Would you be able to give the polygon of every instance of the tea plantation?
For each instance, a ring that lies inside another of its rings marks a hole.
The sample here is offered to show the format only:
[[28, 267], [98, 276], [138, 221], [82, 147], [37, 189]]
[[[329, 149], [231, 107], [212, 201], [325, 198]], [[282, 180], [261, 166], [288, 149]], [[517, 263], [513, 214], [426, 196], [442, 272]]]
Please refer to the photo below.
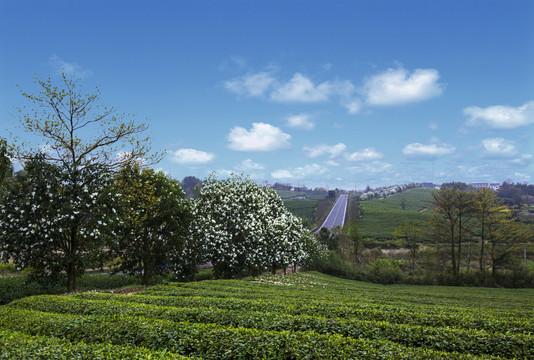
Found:
[[90, 292], [64, 296], [42, 295], [23, 298], [0, 307], [0, 359], [71, 359], [75, 358], [108, 359], [405, 359], [534, 359], [534, 291], [529, 289], [510, 290], [505, 289], [411, 286], [387, 286], [344, 280], [312, 272], [283, 276], [264, 276], [247, 280], [222, 280], [158, 285], [135, 295]]

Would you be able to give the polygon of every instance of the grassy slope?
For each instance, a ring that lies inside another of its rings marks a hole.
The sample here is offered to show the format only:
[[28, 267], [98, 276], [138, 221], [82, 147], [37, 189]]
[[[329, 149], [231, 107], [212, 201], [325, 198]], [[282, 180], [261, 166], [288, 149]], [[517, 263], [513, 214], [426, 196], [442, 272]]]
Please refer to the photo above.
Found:
[[204, 281], [195, 283], [173, 283], [157, 286], [137, 295], [124, 295], [87, 293], [65, 297], [51, 296], [29, 297], [0, 308], [0, 332], [21, 332], [29, 336], [57, 336], [60, 342], [63, 337], [71, 343], [108, 341], [117, 346], [128, 346], [131, 351], [145, 347], [150, 351], [166, 350], [178, 354], [213, 359], [217, 358], [318, 359], [358, 358], [363, 359], [417, 359], [436, 358], [447, 359], [490, 358], [493, 354], [507, 358], [528, 358], [534, 355], [534, 289], [503, 289], [408, 286], [401, 285], [387, 286], [345, 280], [311, 272], [282, 277], [266, 276], [245, 281], [241, 280]]
[[[368, 201], [359, 201], [359, 207], [363, 214], [360, 224], [360, 230], [363, 237], [368, 237], [380, 239], [389, 239], [393, 238], [393, 233], [396, 227], [408, 221], [412, 222], [416, 220], [422, 223], [426, 221], [430, 215], [431, 203], [431, 189], [416, 188], [384, 199], [375, 199]], [[406, 199], [406, 209], [402, 211], [401, 204], [401, 199]]]

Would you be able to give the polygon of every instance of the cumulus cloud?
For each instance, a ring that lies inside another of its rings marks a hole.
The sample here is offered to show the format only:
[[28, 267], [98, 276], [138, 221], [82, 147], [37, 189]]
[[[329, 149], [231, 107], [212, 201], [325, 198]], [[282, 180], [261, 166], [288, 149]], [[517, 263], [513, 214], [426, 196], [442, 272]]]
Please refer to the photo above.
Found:
[[348, 96], [354, 91], [354, 87], [350, 81], [326, 81], [317, 85], [314, 84], [312, 80], [300, 73], [295, 73], [291, 79], [286, 83], [279, 86], [272, 92], [270, 96], [271, 100], [279, 102], [301, 102], [308, 103], [328, 101], [331, 95]]
[[269, 72], [262, 72], [254, 74], [248, 74], [225, 82], [224, 87], [229, 91], [235, 93], [239, 95], [253, 97], [260, 97], [272, 86], [275, 81], [274, 76], [273, 78]]
[[486, 152], [486, 154], [492, 157], [511, 157], [517, 154], [517, 150], [513, 142], [506, 140], [502, 138], [489, 138], [481, 141]]
[[286, 118], [287, 122], [287, 126], [298, 129], [308, 130], [312, 130], [315, 126], [315, 125], [311, 120], [311, 116], [307, 114], [300, 114], [296, 115], [290, 116]]
[[215, 156], [213, 153], [206, 152], [198, 150], [186, 148], [182, 148], [175, 151], [168, 151], [169, 160], [175, 163], [186, 165], [194, 165], [207, 163], [213, 160]]
[[233, 150], [242, 151], [272, 151], [291, 147], [289, 141], [292, 137], [290, 135], [283, 132], [280, 128], [264, 123], [253, 123], [250, 131], [238, 126], [232, 128], [227, 137], [229, 143], [228, 147]]
[[330, 158], [334, 158], [338, 156], [344, 152], [346, 148], [346, 145], [342, 143], [339, 143], [335, 145], [328, 145], [323, 143], [318, 145], [312, 146], [307, 146], [303, 147], [303, 151], [306, 152], [308, 157], [313, 158], [324, 155], [329, 155]]
[[443, 91], [443, 84], [438, 83], [439, 77], [439, 72], [434, 69], [416, 69], [411, 74], [403, 68], [389, 69], [366, 80], [362, 90], [367, 104], [375, 106], [389, 106], [421, 101], [441, 95]]
[[382, 153], [373, 148], [364, 148], [366, 149], [349, 154], [345, 154], [345, 158], [350, 161], [372, 161], [382, 159], [383, 155]]
[[257, 163], [251, 160], [251, 159], [247, 159], [243, 161], [238, 165], [236, 167], [237, 170], [245, 171], [254, 170], [261, 170], [265, 169], [265, 166], [259, 163]]
[[426, 159], [431, 160], [442, 156], [451, 154], [455, 152], [455, 147], [451, 145], [445, 144], [429, 144], [413, 143], [405, 146], [403, 152], [407, 157], [421, 159]]
[[382, 173], [387, 171], [391, 169], [392, 165], [390, 163], [379, 161], [373, 161], [371, 162], [362, 163], [356, 166], [352, 166], [344, 168], [349, 172], [354, 175], [359, 174], [359, 175], [364, 174], [373, 174]]
[[50, 57], [49, 61], [50, 65], [54, 68], [56, 72], [60, 74], [63, 73], [67, 75], [75, 76], [79, 78], [84, 78], [89, 76], [92, 74], [91, 70], [82, 68], [79, 64], [71, 62], [67, 62], [55, 54]]
[[328, 172], [328, 169], [324, 167], [317, 164], [306, 165], [306, 166], [287, 169], [280, 169], [275, 171], [270, 174], [275, 179], [304, 179], [310, 177], [314, 177], [318, 175], [322, 175]]
[[467, 125], [474, 126], [484, 124], [492, 128], [501, 129], [512, 129], [534, 123], [534, 101], [531, 101], [521, 106], [517, 107], [498, 105], [483, 108], [475, 106], [468, 107], [463, 110], [464, 115], [468, 117]]

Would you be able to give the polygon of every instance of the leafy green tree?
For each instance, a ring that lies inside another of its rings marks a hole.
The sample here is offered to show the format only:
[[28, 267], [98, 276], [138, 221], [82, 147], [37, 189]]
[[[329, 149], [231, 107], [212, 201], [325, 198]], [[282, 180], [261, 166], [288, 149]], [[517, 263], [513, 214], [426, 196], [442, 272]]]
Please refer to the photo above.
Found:
[[76, 288], [77, 278], [95, 258], [99, 256], [102, 247], [113, 234], [110, 229], [117, 220], [113, 194], [110, 190], [110, 176], [105, 167], [97, 163], [87, 163], [82, 167], [69, 168], [65, 170], [61, 167], [46, 161], [44, 155], [37, 155], [26, 162], [25, 171], [18, 175], [6, 195], [4, 203], [0, 207], [0, 251], [3, 262], [11, 259], [22, 268], [31, 270], [31, 277], [56, 282], [62, 272], [66, 273], [68, 290], [72, 291]]
[[346, 225], [345, 235], [346, 235], [351, 244], [353, 249], [354, 257], [357, 263], [361, 263], [361, 256], [363, 248], [363, 240], [359, 230], [359, 225], [357, 221], [352, 218]]
[[432, 192], [434, 211], [443, 220], [441, 221], [435, 218], [433, 226], [441, 224], [447, 228], [447, 240], [450, 252], [450, 256], [452, 272], [455, 281], [458, 281], [461, 261], [463, 240], [470, 218], [471, 205], [472, 201], [470, 193], [466, 191], [463, 183], [454, 183], [444, 185], [437, 191]]
[[486, 243], [496, 234], [495, 232], [499, 227], [507, 224], [512, 221], [507, 214], [506, 209], [502, 201], [498, 200], [496, 193], [491, 189], [484, 187], [477, 191], [476, 190], [473, 200], [473, 215], [477, 222], [473, 229], [474, 234], [480, 239], [479, 270], [482, 275], [485, 269], [485, 260]]
[[416, 260], [417, 254], [419, 247], [419, 236], [420, 230], [418, 221], [417, 220], [413, 222], [407, 222], [398, 226], [394, 232], [394, 238], [401, 241], [401, 245], [409, 249], [412, 266], [412, 271], [415, 272]]
[[178, 184], [165, 176], [162, 172], [157, 172], [148, 168], [142, 169], [137, 165], [123, 167], [116, 176], [115, 183], [120, 200], [120, 211], [121, 222], [119, 229], [120, 239], [118, 243], [121, 262], [121, 270], [128, 272], [137, 272], [142, 274], [142, 283], [148, 286], [153, 275], [168, 272], [169, 254], [181, 252], [189, 229], [190, 217], [187, 203], [183, 199], [184, 193]]

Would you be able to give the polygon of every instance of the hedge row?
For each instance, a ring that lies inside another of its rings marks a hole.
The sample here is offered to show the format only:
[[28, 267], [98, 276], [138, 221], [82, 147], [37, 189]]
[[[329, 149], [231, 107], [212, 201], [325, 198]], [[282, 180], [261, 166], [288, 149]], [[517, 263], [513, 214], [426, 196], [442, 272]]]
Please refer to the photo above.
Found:
[[217, 308], [221, 309], [247, 311], [258, 311], [296, 315], [303, 315], [318, 316], [328, 318], [352, 318], [361, 320], [386, 321], [391, 323], [438, 327], [454, 327], [466, 329], [473, 329], [497, 332], [510, 332], [522, 334], [534, 333], [534, 324], [527, 318], [518, 319], [510, 318], [499, 318], [491, 317], [481, 318], [475, 317], [468, 313], [462, 312], [458, 314], [450, 313], [435, 315], [415, 311], [405, 311], [389, 307], [384, 310], [373, 308], [328, 304], [324, 304], [318, 301], [291, 301], [277, 301], [257, 299], [220, 298], [200, 297], [180, 297], [145, 295], [126, 296], [121, 295], [90, 293], [91, 294], [75, 294], [76, 298], [103, 300], [111, 299], [123, 302], [131, 302], [144, 303], [163, 306]]
[[[66, 282], [60, 283], [53, 286], [45, 286], [34, 281], [29, 283], [27, 276], [9, 276], [0, 278], [0, 305], [6, 304], [14, 300], [28, 296], [44, 294], [58, 294], [66, 291]], [[134, 276], [124, 275], [94, 274], [96, 275], [85, 275], [79, 278], [78, 283], [79, 289], [94, 290], [103, 290], [116, 288], [133, 285], [141, 285], [140, 279]]]
[[101, 344], [88, 344], [81, 342], [74, 343], [53, 337], [33, 336], [13, 331], [0, 329], [0, 359], [10, 360], [19, 359], [65, 360], [80, 359], [103, 360], [171, 359], [185, 360], [190, 358], [164, 351], [155, 351], [142, 348], [123, 346], [119, 346], [105, 343]]
[[[467, 323], [468, 328], [484, 329], [484, 323], [494, 324], [502, 319], [506, 319], [502, 326], [508, 328], [514, 328], [514, 322], [523, 323], [526, 316], [534, 315], [525, 310], [521, 311], [493, 311], [489, 309], [474, 309], [458, 308], [446, 306], [430, 305], [423, 306], [403, 303], [402, 305], [396, 304], [389, 304], [373, 303], [367, 300], [360, 300], [341, 298], [335, 299], [317, 296], [318, 291], [314, 290], [311, 292], [315, 297], [300, 293], [288, 294], [260, 289], [255, 290], [251, 289], [244, 290], [237, 288], [219, 290], [219, 287], [196, 289], [183, 288], [173, 285], [169, 286], [161, 285], [146, 290], [141, 295], [166, 296], [184, 296], [188, 297], [199, 296], [210, 298], [233, 298], [253, 301], [262, 300], [276, 303], [283, 307], [294, 302], [293, 299], [297, 297], [304, 300], [308, 305], [317, 307], [338, 309], [342, 307], [349, 307], [353, 309], [359, 309], [364, 315], [373, 312], [373, 319], [378, 319], [374, 316], [379, 316], [379, 320], [391, 320], [384, 317], [386, 313], [388, 317], [400, 316], [401, 318], [415, 314], [422, 314], [429, 315], [429, 319], [435, 317], [443, 321], [446, 317], [450, 323], [442, 323], [434, 324], [430, 322], [420, 325], [443, 326], [447, 325], [454, 326], [461, 326]], [[525, 333], [534, 332], [534, 324], [524, 329]]]
[[388, 340], [410, 347], [424, 347], [442, 351], [468, 353], [479, 355], [489, 354], [507, 357], [529, 358], [534, 355], [534, 338], [530, 335], [503, 333], [491, 333], [483, 331], [396, 324], [380, 321], [371, 321], [351, 319], [328, 319], [315, 316], [294, 316], [277, 313], [266, 313], [254, 311], [233, 311], [210, 308], [184, 308], [168, 307], [112, 301], [95, 301], [53, 296], [40, 296], [23, 299], [10, 304], [10, 306], [24, 309], [81, 315], [106, 315], [119, 314], [125, 316], [140, 316], [153, 319], [210, 323], [228, 326], [279, 331], [312, 331], [322, 334], [337, 334], [353, 338], [365, 338], [371, 340]]
[[144, 347], [149, 349], [170, 351], [179, 354], [207, 359], [278, 359], [282, 360], [299, 359], [467, 359], [479, 358], [471, 355], [440, 352], [422, 348], [410, 348], [387, 341], [372, 341], [364, 339], [352, 339], [337, 335], [323, 335], [311, 332], [279, 332], [227, 327], [213, 324], [195, 324], [149, 319], [143, 317], [79, 315], [54, 314], [4, 307], [0, 311], [0, 328], [18, 331], [31, 335], [40, 335], [62, 337], [69, 341], [79, 341], [89, 343], [110, 343], [115, 345]]

